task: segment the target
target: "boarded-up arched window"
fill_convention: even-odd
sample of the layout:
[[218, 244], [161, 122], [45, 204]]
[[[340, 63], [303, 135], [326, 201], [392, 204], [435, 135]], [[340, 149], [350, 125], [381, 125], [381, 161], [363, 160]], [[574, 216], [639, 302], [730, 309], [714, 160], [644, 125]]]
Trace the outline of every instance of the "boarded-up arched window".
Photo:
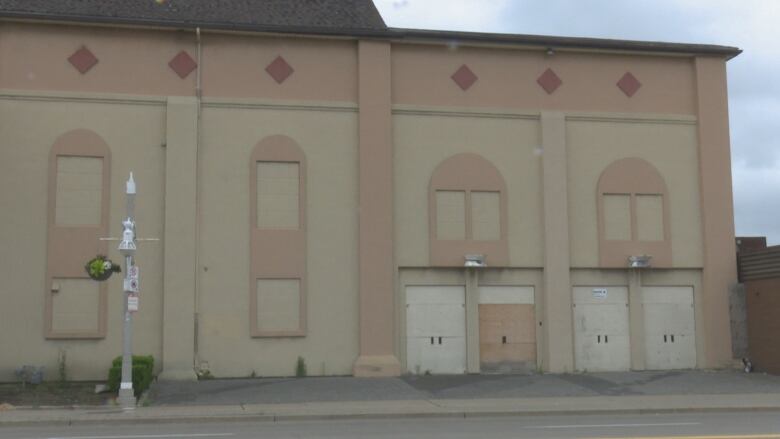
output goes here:
[[663, 178], [651, 164], [639, 158], [625, 158], [612, 163], [602, 172], [598, 184], [598, 223], [600, 266], [605, 267], [627, 267], [629, 256], [651, 255], [653, 267], [670, 267], [672, 262], [668, 191]]
[[486, 256], [486, 261], [489, 266], [508, 266], [507, 219], [507, 191], [505, 182], [497, 168], [491, 163], [477, 154], [465, 153], [448, 158], [435, 169], [431, 178], [429, 189], [429, 227], [430, 259], [432, 266], [463, 266], [465, 254], [481, 254]]
[[250, 172], [250, 308], [251, 336], [256, 337], [280, 337], [305, 336], [306, 330], [306, 165], [304, 153], [294, 140], [286, 136], [276, 135], [265, 138], [256, 145], [251, 155]]
[[83, 265], [98, 254], [107, 254], [107, 242], [99, 239], [108, 236], [110, 190], [110, 152], [108, 146], [98, 134], [86, 129], [77, 129], [64, 134], [55, 141], [49, 156], [47, 261], [45, 335], [49, 339], [102, 338], [106, 337], [107, 283], [89, 280]]

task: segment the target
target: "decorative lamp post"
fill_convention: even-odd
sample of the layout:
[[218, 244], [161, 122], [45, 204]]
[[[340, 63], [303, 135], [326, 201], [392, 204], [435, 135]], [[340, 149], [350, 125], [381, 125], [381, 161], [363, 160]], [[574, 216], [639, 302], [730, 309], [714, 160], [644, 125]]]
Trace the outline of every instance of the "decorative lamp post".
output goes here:
[[126, 184], [127, 218], [122, 222], [123, 228], [122, 238], [118, 249], [125, 258], [125, 265], [124, 292], [123, 296], [124, 302], [123, 351], [121, 374], [121, 381], [118, 398], [119, 404], [125, 409], [134, 409], [136, 402], [132, 379], [132, 313], [138, 310], [138, 269], [134, 265], [134, 257], [137, 246], [136, 242], [135, 223], [133, 218], [136, 187], [132, 172]]

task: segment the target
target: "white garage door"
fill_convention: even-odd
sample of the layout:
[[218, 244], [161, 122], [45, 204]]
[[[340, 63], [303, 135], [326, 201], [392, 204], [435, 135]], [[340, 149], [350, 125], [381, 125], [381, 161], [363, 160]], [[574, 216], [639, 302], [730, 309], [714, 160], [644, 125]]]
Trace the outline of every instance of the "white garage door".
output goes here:
[[626, 287], [573, 287], [575, 342], [575, 361], [577, 369], [583, 371], [624, 371], [630, 368], [629, 320], [628, 313], [628, 291]]
[[695, 331], [695, 323], [693, 303], [693, 287], [650, 287], [644, 286], [642, 292], [645, 332], [646, 368], [650, 370], [675, 369], [684, 369], [695, 368], [696, 364]]
[[406, 288], [407, 370], [415, 374], [463, 374], [466, 369], [466, 345], [465, 286], [410, 286]]

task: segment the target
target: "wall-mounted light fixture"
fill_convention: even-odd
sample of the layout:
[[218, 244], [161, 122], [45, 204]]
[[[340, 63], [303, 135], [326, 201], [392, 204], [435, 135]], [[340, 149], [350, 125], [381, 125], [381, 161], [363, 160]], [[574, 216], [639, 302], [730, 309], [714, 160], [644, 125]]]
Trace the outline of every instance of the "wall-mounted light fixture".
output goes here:
[[485, 260], [485, 256], [480, 254], [470, 254], [465, 256], [465, 260], [464, 267], [475, 268], [481, 268], [488, 267]]
[[651, 263], [652, 255], [639, 255], [637, 256], [631, 256], [628, 258], [629, 268], [647, 268], [651, 267]]
[[554, 49], [550, 47], [548, 47], [545, 52], [547, 56], [553, 56], [555, 53]]

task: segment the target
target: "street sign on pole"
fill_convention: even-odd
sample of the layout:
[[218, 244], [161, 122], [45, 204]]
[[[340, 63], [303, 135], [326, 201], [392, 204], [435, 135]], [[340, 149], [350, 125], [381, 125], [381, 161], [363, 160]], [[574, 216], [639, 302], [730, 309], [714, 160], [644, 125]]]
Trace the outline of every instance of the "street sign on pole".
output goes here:
[[128, 311], [132, 313], [138, 311], [139, 307], [139, 296], [136, 294], [129, 294], [127, 297], [127, 303]]
[[124, 278], [124, 286], [123, 288], [125, 292], [130, 293], [139, 293], [139, 289], [138, 280], [136, 279], [130, 279], [126, 278], [125, 280]]

